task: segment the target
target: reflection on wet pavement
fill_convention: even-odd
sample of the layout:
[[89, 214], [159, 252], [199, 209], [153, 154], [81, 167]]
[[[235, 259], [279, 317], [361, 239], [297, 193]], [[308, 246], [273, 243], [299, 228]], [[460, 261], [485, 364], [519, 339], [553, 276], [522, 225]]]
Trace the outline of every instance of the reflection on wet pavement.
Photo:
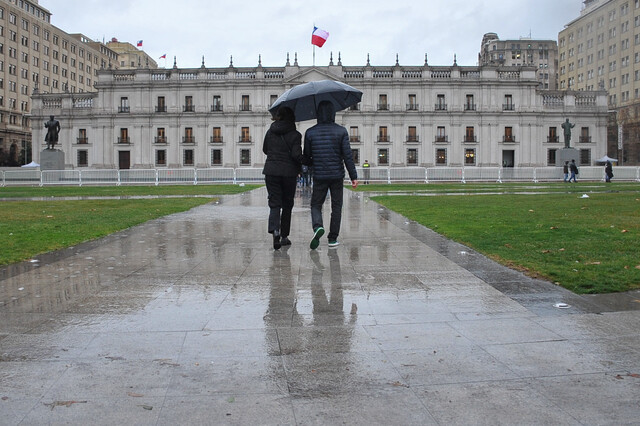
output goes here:
[[[467, 424], [490, 418], [492, 423], [635, 423], [640, 416], [640, 317], [636, 294], [586, 298], [505, 268], [371, 202], [364, 195], [346, 191], [340, 246], [330, 250], [324, 238], [318, 251], [309, 251], [309, 192], [299, 191], [293, 216], [291, 246], [274, 252], [266, 231], [268, 210], [264, 188], [138, 226], [98, 240], [0, 270], [0, 407], [5, 424], [73, 423], [208, 424]], [[553, 307], [559, 302], [569, 304], [568, 310]]]

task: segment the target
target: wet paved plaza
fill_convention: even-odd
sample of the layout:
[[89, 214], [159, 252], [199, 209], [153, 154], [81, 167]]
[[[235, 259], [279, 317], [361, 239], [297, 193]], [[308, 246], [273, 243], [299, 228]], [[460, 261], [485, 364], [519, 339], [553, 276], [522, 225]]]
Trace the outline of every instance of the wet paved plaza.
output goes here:
[[274, 252], [266, 230], [268, 209], [264, 188], [144, 224], [97, 241], [47, 255], [0, 271], [0, 424], [125, 424], [148, 425], [203, 424], [400, 424], [569, 424], [640, 424], [640, 293], [611, 296], [577, 296], [553, 285], [501, 267], [465, 247], [452, 242], [369, 201], [365, 195], [346, 191], [339, 248], [328, 249], [325, 237], [317, 251], [309, 251], [310, 225], [309, 194], [297, 194], [290, 246]]

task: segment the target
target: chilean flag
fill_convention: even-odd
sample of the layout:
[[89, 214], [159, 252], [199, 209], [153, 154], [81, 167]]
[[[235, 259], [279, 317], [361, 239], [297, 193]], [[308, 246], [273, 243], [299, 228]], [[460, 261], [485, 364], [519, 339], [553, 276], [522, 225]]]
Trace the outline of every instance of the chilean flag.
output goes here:
[[139, 40], [137, 43], [137, 47], [142, 47], [143, 45], [143, 40]]
[[316, 46], [321, 47], [322, 47], [328, 38], [329, 37], [329, 33], [328, 32], [318, 28], [314, 26], [314, 29], [312, 35], [311, 43]]
[[164, 55], [160, 56], [159, 60], [160, 59], [166, 59], [166, 54], [162, 54]]

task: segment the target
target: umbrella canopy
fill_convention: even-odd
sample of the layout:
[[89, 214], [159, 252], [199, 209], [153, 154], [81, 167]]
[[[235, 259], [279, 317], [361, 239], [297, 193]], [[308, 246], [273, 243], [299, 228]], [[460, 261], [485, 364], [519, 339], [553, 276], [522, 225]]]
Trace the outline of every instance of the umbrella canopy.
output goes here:
[[616, 162], [619, 160], [612, 158], [611, 158], [606, 155], [605, 156], [601, 158], [596, 160], [596, 162], [606, 163], [608, 161], [612, 162]]
[[316, 118], [316, 110], [320, 102], [325, 101], [333, 102], [336, 112], [345, 109], [360, 102], [362, 97], [362, 92], [344, 83], [331, 80], [322, 80], [305, 83], [298, 85], [286, 91], [274, 102], [269, 111], [274, 115], [279, 108], [283, 106], [291, 108], [294, 112], [297, 121], [303, 121]]

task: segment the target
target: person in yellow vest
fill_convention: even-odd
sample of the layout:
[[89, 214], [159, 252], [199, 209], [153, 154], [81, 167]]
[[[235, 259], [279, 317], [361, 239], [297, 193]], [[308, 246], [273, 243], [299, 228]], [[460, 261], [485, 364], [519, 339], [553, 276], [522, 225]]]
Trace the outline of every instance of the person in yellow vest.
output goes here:
[[362, 166], [363, 167], [364, 183], [365, 184], [369, 184], [370, 174], [370, 169], [369, 171], [370, 165], [370, 163], [368, 163], [368, 159], [367, 161], [366, 159]]

